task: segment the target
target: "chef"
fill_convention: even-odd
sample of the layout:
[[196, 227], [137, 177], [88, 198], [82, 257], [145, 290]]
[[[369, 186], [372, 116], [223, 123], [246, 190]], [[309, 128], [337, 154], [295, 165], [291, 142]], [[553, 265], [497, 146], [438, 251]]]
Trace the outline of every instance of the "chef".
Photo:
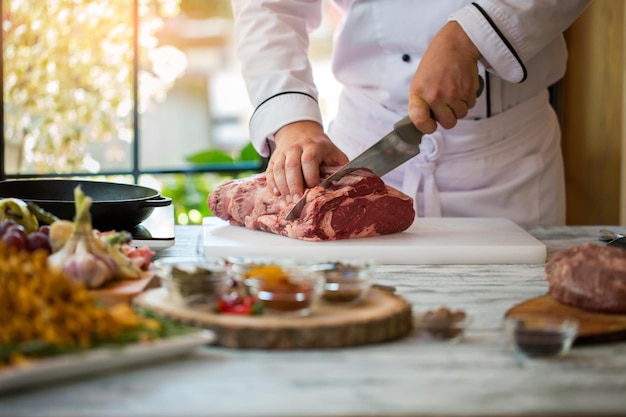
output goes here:
[[[266, 173], [269, 187], [289, 201], [297, 200], [307, 188], [320, 183], [319, 166], [342, 166], [389, 132], [395, 122], [408, 114], [416, 127], [425, 133], [418, 155], [384, 176], [385, 182], [413, 197], [418, 217], [506, 217], [522, 225], [557, 225], [565, 222], [565, 191], [558, 119], [549, 103], [548, 87], [563, 77], [568, 54], [562, 33], [582, 12], [591, 0], [474, 0], [335, 0], [343, 18], [335, 37], [332, 66], [334, 76], [343, 86], [336, 115], [325, 133], [308, 55], [309, 33], [321, 23], [322, 0], [233, 0], [236, 48], [254, 110], [250, 123], [251, 141], [262, 156], [270, 156]], [[480, 75], [485, 80], [484, 92], [476, 98]]]

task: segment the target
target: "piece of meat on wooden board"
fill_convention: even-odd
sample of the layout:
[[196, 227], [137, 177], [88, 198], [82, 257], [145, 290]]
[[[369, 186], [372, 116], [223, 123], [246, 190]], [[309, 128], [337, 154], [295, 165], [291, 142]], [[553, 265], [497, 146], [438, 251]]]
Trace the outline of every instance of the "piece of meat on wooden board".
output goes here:
[[[328, 189], [318, 186], [305, 191], [306, 204], [299, 219], [288, 221], [283, 219], [295, 202], [287, 203], [284, 198], [275, 196], [268, 187], [264, 173], [245, 178], [226, 181], [209, 194], [207, 204], [214, 215], [235, 225], [255, 230], [260, 230], [301, 240], [318, 241], [348, 239], [390, 234], [404, 231], [413, 223], [415, 215], [412, 198], [396, 189], [385, 184], [382, 179], [369, 170], [361, 168], [352, 172], [333, 183]], [[323, 167], [320, 174], [325, 178], [336, 171], [338, 167], [329, 168]]]
[[611, 313], [626, 313], [626, 249], [619, 248], [592, 243], [583, 243], [585, 244], [558, 252], [547, 263], [545, 269], [546, 278], [549, 284], [549, 292], [552, 297], [565, 304], [588, 310]]

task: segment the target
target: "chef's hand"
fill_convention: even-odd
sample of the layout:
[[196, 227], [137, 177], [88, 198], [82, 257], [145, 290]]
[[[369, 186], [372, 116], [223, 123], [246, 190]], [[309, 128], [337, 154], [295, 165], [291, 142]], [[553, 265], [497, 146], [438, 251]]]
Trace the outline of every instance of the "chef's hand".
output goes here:
[[468, 114], [468, 110], [476, 104], [476, 94], [479, 87], [479, 80], [477, 63], [481, 54], [462, 29], [458, 23], [451, 21], [446, 24], [435, 36], [424, 54], [410, 85], [408, 113], [410, 118], [419, 130], [426, 134], [434, 132], [437, 127], [437, 122], [444, 128], [449, 129], [455, 126], [458, 119], [462, 119]]
[[268, 185], [275, 195], [283, 195], [288, 202], [297, 200], [303, 195], [304, 189], [316, 186], [321, 182], [320, 175], [320, 166], [342, 166], [348, 162], [347, 156], [334, 145], [330, 139], [324, 132], [323, 127], [314, 121], [301, 121], [286, 125], [277, 131], [274, 137], [276, 147], [268, 163], [266, 174]]

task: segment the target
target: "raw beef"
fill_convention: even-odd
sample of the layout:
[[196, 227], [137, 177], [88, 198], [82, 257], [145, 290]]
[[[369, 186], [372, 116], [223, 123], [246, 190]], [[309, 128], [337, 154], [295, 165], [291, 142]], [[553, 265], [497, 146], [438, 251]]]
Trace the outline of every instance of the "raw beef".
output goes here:
[[[268, 189], [264, 173], [246, 178], [227, 181], [216, 188], [208, 197], [208, 206], [214, 215], [235, 225], [268, 232], [302, 240], [317, 241], [357, 238], [396, 233], [405, 230], [413, 223], [415, 214], [412, 198], [387, 185], [380, 178], [367, 169], [359, 169], [343, 177], [327, 189], [317, 186], [305, 191], [306, 204], [299, 219], [287, 221], [283, 218], [295, 203], [288, 203], [281, 197], [277, 197]], [[322, 177], [330, 176], [337, 168], [323, 168]]]
[[547, 264], [545, 270], [547, 280], [549, 284], [549, 293], [556, 299], [563, 303], [584, 309], [612, 313], [626, 313], [626, 250], [619, 248], [590, 243], [586, 243], [557, 253]]

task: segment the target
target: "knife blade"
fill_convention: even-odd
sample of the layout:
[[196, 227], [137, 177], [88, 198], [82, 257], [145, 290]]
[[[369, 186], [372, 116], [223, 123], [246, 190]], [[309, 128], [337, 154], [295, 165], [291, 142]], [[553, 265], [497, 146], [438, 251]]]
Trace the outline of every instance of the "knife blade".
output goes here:
[[[382, 176], [410, 159], [419, 153], [419, 146], [423, 137], [423, 133], [417, 129], [407, 116], [394, 124], [393, 130], [369, 148], [331, 175], [322, 181], [319, 186], [327, 188], [334, 182], [349, 173], [360, 168], [367, 168], [374, 172], [377, 176]], [[306, 198], [304, 195], [290, 210], [285, 217], [285, 220], [291, 221], [299, 217], [306, 202]]]

